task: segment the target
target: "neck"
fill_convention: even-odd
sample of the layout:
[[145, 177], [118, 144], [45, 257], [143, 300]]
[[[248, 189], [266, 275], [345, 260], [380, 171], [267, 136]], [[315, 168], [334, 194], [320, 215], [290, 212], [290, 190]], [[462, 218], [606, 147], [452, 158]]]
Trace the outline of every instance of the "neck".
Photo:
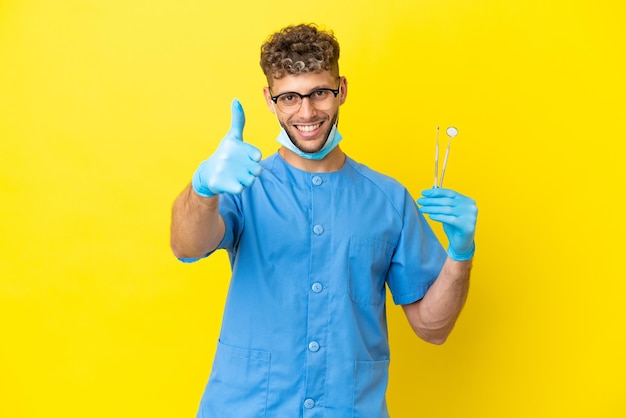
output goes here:
[[346, 157], [338, 145], [330, 153], [320, 160], [312, 160], [301, 157], [283, 146], [278, 151], [282, 158], [289, 164], [298, 169], [308, 172], [332, 172], [340, 170], [344, 166]]

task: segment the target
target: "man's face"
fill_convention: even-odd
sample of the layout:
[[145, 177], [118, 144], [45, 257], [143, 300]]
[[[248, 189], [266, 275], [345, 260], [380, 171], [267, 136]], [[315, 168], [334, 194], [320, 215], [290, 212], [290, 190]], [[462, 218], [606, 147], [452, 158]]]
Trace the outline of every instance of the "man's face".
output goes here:
[[[264, 92], [268, 106], [276, 114], [280, 124], [284, 128], [294, 145], [302, 151], [308, 153], [315, 153], [322, 149], [337, 118], [339, 107], [345, 100], [347, 90], [345, 78], [339, 78], [328, 71], [318, 73], [307, 73], [295, 76], [288, 75], [278, 80], [273, 80], [272, 88], [264, 88]], [[332, 100], [331, 107], [324, 110], [317, 109], [309, 98], [304, 98], [299, 109], [292, 114], [283, 111], [272, 101], [271, 97], [280, 95], [284, 93], [293, 92], [303, 95], [307, 95], [321, 88], [332, 89], [341, 89], [336, 98], [331, 92]]]

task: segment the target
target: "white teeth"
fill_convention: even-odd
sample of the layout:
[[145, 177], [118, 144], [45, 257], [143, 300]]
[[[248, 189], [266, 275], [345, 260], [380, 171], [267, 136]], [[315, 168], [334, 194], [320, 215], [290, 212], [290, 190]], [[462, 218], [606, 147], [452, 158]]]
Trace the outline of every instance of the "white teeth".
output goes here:
[[303, 132], [311, 132], [319, 128], [320, 124], [317, 124], [313, 125], [302, 125], [296, 126], [297, 129]]

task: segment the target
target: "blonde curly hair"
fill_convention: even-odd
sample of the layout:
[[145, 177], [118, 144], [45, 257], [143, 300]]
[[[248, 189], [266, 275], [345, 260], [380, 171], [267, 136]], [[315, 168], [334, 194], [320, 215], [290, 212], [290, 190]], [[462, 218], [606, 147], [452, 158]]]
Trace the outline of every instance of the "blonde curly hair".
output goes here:
[[340, 51], [339, 44], [332, 31], [321, 30], [314, 24], [301, 24], [286, 27], [271, 35], [261, 47], [261, 57], [260, 64], [269, 84], [274, 79], [279, 79], [287, 75], [297, 75], [303, 73], [317, 73], [329, 70], [339, 77], [339, 68], [338, 63]]

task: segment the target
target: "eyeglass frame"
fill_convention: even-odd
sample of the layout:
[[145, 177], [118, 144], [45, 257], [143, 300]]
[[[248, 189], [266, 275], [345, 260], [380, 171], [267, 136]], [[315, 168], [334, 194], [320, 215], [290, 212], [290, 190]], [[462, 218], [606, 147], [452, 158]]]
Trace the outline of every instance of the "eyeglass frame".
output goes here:
[[[290, 114], [294, 114], [298, 112], [301, 108], [304, 98], [309, 98], [311, 101], [311, 96], [317, 92], [322, 91], [329, 91], [333, 93], [335, 99], [336, 99], [341, 90], [341, 83], [336, 89], [326, 88], [319, 88], [312, 91], [308, 94], [301, 94], [297, 92], [293, 92], [291, 91], [282, 93], [274, 96], [270, 96], [271, 101], [278, 106], [277, 102], [280, 97], [288, 94], [297, 95], [300, 99], [299, 105], [297, 109], [296, 109]], [[279, 106], [279, 110], [284, 113], [289, 113], [282, 110]], [[312, 103], [310, 104], [315, 107]]]

